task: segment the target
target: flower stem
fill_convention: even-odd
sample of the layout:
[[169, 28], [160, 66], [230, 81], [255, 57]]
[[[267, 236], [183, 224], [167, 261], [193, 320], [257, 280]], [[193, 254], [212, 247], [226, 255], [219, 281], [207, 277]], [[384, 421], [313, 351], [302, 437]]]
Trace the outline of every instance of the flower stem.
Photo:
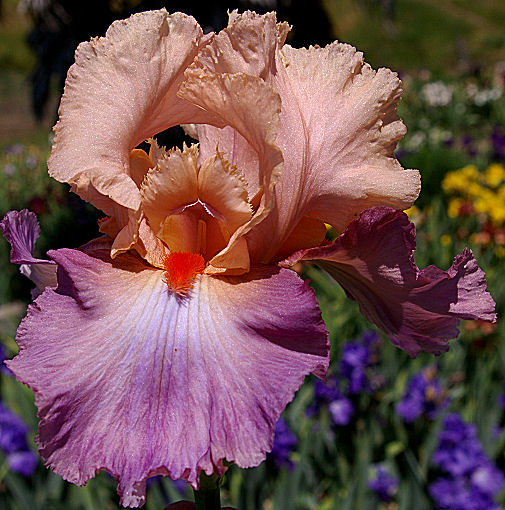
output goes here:
[[220, 487], [222, 480], [222, 478], [215, 474], [208, 476], [202, 470], [200, 473], [200, 486], [199, 490], [194, 490], [195, 506], [195, 510], [221, 510], [220, 495]]

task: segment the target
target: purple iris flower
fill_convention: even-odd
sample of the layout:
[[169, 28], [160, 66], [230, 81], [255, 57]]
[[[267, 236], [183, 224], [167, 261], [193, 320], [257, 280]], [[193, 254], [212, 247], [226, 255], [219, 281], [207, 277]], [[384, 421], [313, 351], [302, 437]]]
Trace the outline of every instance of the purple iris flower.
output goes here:
[[339, 367], [340, 373], [348, 382], [348, 394], [357, 394], [368, 388], [368, 380], [366, 372], [371, 356], [370, 347], [363, 342], [357, 341], [346, 343], [342, 350], [342, 354]]
[[328, 378], [324, 381], [318, 379], [315, 383], [314, 388], [314, 397], [317, 402], [324, 402], [328, 403], [332, 401], [337, 398], [340, 394], [339, 385], [339, 380], [334, 376], [328, 376]]
[[275, 434], [273, 446], [270, 454], [269, 454], [276, 464], [279, 469], [285, 466], [292, 468], [294, 463], [290, 459], [291, 454], [298, 444], [298, 439], [291, 430], [286, 422], [282, 417], [276, 422], [275, 429]]
[[0, 403], [0, 448], [7, 454], [9, 454], [19, 450], [23, 450], [27, 449], [26, 435], [28, 431], [27, 427], [21, 419]]
[[8, 465], [11, 471], [18, 473], [26, 477], [30, 477], [36, 469], [38, 462], [38, 458], [35, 453], [29, 450], [24, 450], [11, 453], [7, 458]]
[[26, 476], [31, 476], [35, 470], [38, 462], [37, 456], [33, 452], [29, 450], [26, 438], [28, 429], [25, 423], [16, 415], [0, 403], [0, 449], [6, 456], [10, 470]]
[[369, 488], [376, 494], [381, 501], [388, 503], [393, 499], [398, 487], [398, 479], [392, 475], [382, 466], [377, 466], [375, 470], [375, 477], [369, 480], [368, 483]]
[[354, 413], [354, 408], [351, 401], [347, 398], [343, 396], [339, 396], [339, 397], [331, 402], [328, 406], [328, 410], [333, 421], [336, 425], [343, 426], [348, 425]]
[[444, 421], [444, 425], [439, 435], [439, 445], [433, 456], [433, 460], [441, 469], [454, 477], [469, 475], [475, 470], [477, 466], [487, 462], [487, 457], [477, 436], [477, 431], [474, 424], [467, 424], [462, 421], [460, 416], [456, 413], [452, 413], [447, 416]]
[[435, 365], [427, 367], [410, 379], [405, 394], [400, 402], [396, 405], [396, 411], [403, 419], [407, 424], [412, 422], [424, 414], [428, 419], [432, 420], [436, 418], [437, 414], [449, 404], [449, 399], [445, 396], [445, 392], [436, 377], [438, 371]]
[[354, 408], [350, 399], [340, 391], [340, 379], [334, 376], [329, 376], [326, 381], [316, 380], [314, 394], [314, 404], [308, 408], [307, 413], [309, 417], [315, 415], [319, 410], [322, 405], [326, 405], [332, 421], [335, 425], [342, 426], [348, 425], [354, 413]]
[[503, 489], [505, 482], [505, 476], [486, 455], [478, 438], [475, 425], [464, 423], [459, 415], [455, 413], [449, 415], [445, 418], [442, 430], [439, 436], [439, 445], [433, 457], [434, 462], [444, 474], [429, 486], [429, 491], [438, 509], [457, 510], [494, 510], [499, 508], [494, 499], [497, 494]]

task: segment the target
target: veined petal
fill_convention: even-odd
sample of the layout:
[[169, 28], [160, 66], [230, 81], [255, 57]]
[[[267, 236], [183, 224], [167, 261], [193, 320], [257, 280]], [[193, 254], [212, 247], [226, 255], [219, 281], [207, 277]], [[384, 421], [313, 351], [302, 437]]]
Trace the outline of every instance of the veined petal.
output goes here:
[[191, 63], [201, 46], [210, 41], [193, 18], [180, 13], [170, 15], [163, 9], [133, 15], [129, 19], [114, 22], [107, 31], [106, 36], [80, 44], [76, 52], [76, 61], [69, 71], [59, 111], [60, 119], [54, 129], [55, 135], [52, 153], [48, 163], [50, 175], [60, 181], [70, 183], [74, 191], [100, 208], [112, 209], [112, 202], [136, 211], [140, 204], [140, 195], [129, 165], [130, 153], [140, 142], [169, 127], [180, 123], [218, 121], [209, 117], [208, 113], [180, 99], [176, 94], [187, 66]]
[[18, 331], [19, 355], [8, 365], [19, 379], [34, 389], [40, 418], [38, 444], [48, 466], [73, 483], [84, 484], [99, 469], [105, 469], [118, 478], [122, 505], [137, 506], [144, 503], [145, 479], [158, 473], [185, 479], [196, 488], [200, 471], [224, 473], [223, 459], [233, 461], [243, 468], [259, 464], [272, 445], [274, 424], [307, 373], [324, 376], [328, 363], [327, 333], [312, 290], [292, 271], [271, 267], [254, 268], [247, 276], [222, 278], [199, 275], [189, 295], [182, 299], [167, 290], [162, 271], [146, 267], [132, 255], [122, 255], [110, 263], [73, 250], [58, 250], [49, 254], [59, 264], [58, 289], [46, 291], [29, 310]]
[[365, 211], [349, 225], [345, 232], [331, 245], [299, 251], [281, 263], [291, 265], [302, 260], [314, 260], [341, 284], [350, 298], [357, 301], [364, 316], [382, 329], [396, 345], [412, 356], [417, 356], [422, 349], [437, 355], [449, 349], [447, 340], [457, 336], [459, 318], [493, 322], [497, 319], [494, 311], [495, 303], [486, 288], [484, 273], [478, 266], [470, 250], [466, 249], [456, 257], [452, 266], [446, 271], [430, 266], [420, 271], [414, 261], [415, 241], [415, 228], [404, 213], [387, 207], [375, 207]]
[[54, 264], [54, 262], [47, 260], [34, 258], [33, 253], [37, 239], [40, 235], [40, 228], [35, 214], [27, 209], [19, 211], [9, 211], [4, 217], [0, 223], [0, 227], [5, 238], [11, 244], [10, 262], [17, 264], [35, 264], [37, 263]]
[[35, 214], [25, 209], [20, 211], [9, 211], [4, 217], [0, 223], [0, 227], [4, 236], [11, 246], [11, 262], [17, 264], [21, 264], [20, 269], [21, 273], [31, 279], [36, 284], [36, 290], [31, 293], [37, 296], [47, 286], [56, 287], [56, 266], [54, 262], [50, 260], [38, 259], [33, 257], [33, 252], [36, 241], [40, 234], [40, 228]]

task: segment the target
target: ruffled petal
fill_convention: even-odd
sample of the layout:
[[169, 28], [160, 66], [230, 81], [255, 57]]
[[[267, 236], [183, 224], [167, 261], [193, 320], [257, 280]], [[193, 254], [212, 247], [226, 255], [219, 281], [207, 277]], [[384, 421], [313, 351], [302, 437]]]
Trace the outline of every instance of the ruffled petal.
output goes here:
[[[207, 72], [198, 68], [192, 67], [185, 72], [186, 80], [181, 87], [179, 95], [199, 106], [210, 114], [220, 117], [223, 123], [233, 128], [251, 146], [258, 156], [257, 181], [265, 194], [268, 203], [274, 184], [279, 178], [282, 155], [275, 143], [277, 123], [281, 106], [279, 96], [272, 91], [263, 81], [256, 77], [240, 73], [232, 74], [223, 74]], [[211, 155], [215, 153], [215, 149], [220, 149], [219, 140], [215, 140], [215, 145]], [[244, 176], [248, 181], [248, 175]]]
[[56, 287], [56, 264], [52, 261], [32, 257], [36, 241], [40, 234], [40, 229], [36, 215], [32, 212], [25, 209], [20, 211], [9, 211], [4, 217], [0, 223], [0, 227], [4, 236], [11, 246], [11, 262], [17, 264], [21, 264], [20, 269], [21, 273], [31, 279], [36, 284], [36, 290], [31, 294], [36, 296], [47, 286], [52, 287]]
[[141, 192], [143, 209], [155, 234], [158, 234], [167, 216], [179, 213], [186, 207], [198, 202], [198, 172], [197, 168], [198, 146], [194, 144], [191, 148], [185, 147], [183, 151], [176, 149], [166, 152], [164, 156], [158, 158], [157, 166], [149, 171], [141, 188]]
[[[217, 34], [211, 44], [207, 45], [199, 54], [187, 74], [193, 81], [190, 87], [191, 91], [197, 91], [206, 84], [197, 84], [202, 73], [223, 75], [238, 74], [249, 77], [244, 81], [245, 91], [238, 96], [244, 103], [240, 110], [247, 109], [245, 114], [240, 111], [234, 112], [233, 97], [222, 106], [217, 106], [229, 125], [224, 128], [201, 124], [196, 127], [197, 137], [200, 143], [200, 163], [214, 155], [217, 148], [224, 153], [226, 159], [236, 166], [245, 177], [250, 199], [264, 190], [268, 191], [271, 169], [280, 162], [277, 147], [267, 147], [273, 144], [275, 139], [279, 106], [278, 99], [272, 90], [262, 82], [270, 75], [275, 64], [277, 45], [282, 45], [288, 30], [288, 24], [276, 24], [274, 12], [262, 17], [248, 11], [239, 16], [235, 10], [230, 15], [230, 25]], [[184, 97], [196, 102], [183, 87], [182, 92]], [[269, 166], [265, 164], [273, 155], [274, 159]], [[254, 82], [253, 77], [260, 77], [259, 84]], [[275, 181], [279, 178], [276, 172], [273, 176]], [[217, 104], [215, 91], [213, 101]]]
[[10, 243], [11, 247], [10, 259], [12, 263], [19, 264], [54, 263], [47, 260], [39, 259], [33, 257], [33, 253], [36, 241], [40, 235], [40, 228], [35, 214], [27, 209], [19, 211], [9, 211], [4, 217], [0, 223], [0, 227], [6, 240]]
[[106, 36], [80, 44], [76, 52], [76, 61], [69, 71], [59, 111], [60, 119], [56, 126], [53, 150], [48, 163], [50, 175], [57, 180], [71, 184], [73, 191], [103, 210], [112, 208], [114, 202], [133, 210], [139, 209], [140, 195], [129, 165], [129, 154], [140, 142], [169, 127], [180, 123], [218, 121], [199, 108], [179, 98], [176, 94], [187, 66], [192, 62], [200, 47], [208, 42], [210, 36], [204, 36], [201, 29], [194, 19], [181, 13], [169, 14], [163, 9], [135, 14], [128, 19], [114, 22], [107, 31]]
[[415, 240], [415, 228], [404, 213], [387, 207], [374, 207], [363, 212], [333, 244], [327, 246], [300, 251], [283, 261], [282, 265], [288, 266], [302, 260], [315, 260], [341, 284], [350, 298], [357, 301], [361, 311], [367, 319], [378, 326], [389, 336], [393, 343], [412, 356], [417, 356], [422, 349], [437, 355], [449, 349], [447, 340], [457, 336], [459, 318], [494, 322], [496, 318], [494, 301], [487, 291], [484, 273], [478, 266], [470, 250], [466, 249], [456, 257], [452, 266], [446, 271], [430, 266], [421, 271], [414, 262]]
[[230, 234], [234, 232], [241, 226], [250, 220], [252, 216], [252, 208], [248, 201], [248, 196], [244, 179], [240, 172], [224, 158], [222, 153], [218, 152], [203, 162], [198, 175], [199, 198], [214, 215], [221, 220]]
[[408, 208], [417, 197], [420, 189], [420, 178], [417, 170], [404, 170], [394, 156], [393, 152], [399, 139], [405, 134], [405, 128], [395, 112], [401, 93], [400, 82], [395, 74], [387, 69], [373, 70], [363, 62], [362, 54], [346, 44], [334, 43], [324, 48], [294, 49], [286, 45], [281, 52], [281, 60], [284, 65], [273, 79], [273, 88], [280, 93], [283, 105], [277, 142], [283, 153], [285, 161], [282, 179], [276, 189], [277, 208], [248, 240], [254, 258], [258, 252], [263, 253], [262, 261], [268, 261], [273, 254], [276, 243], [271, 232], [276, 232], [280, 239], [294, 227], [301, 214], [308, 215], [330, 224], [342, 232], [352, 219], [363, 210], [376, 205], [387, 205], [401, 209]]
[[[30, 308], [18, 331], [19, 355], [8, 365], [19, 379], [34, 389], [40, 418], [38, 441], [40, 452], [48, 465], [72, 483], [83, 484], [99, 469], [105, 469], [118, 478], [122, 505], [137, 506], [144, 503], [145, 479], [158, 473], [184, 479], [196, 487], [199, 471], [224, 473], [223, 459], [236, 462], [241, 467], [253, 466], [261, 462], [272, 445], [274, 424], [308, 372], [323, 376], [329, 363], [327, 333], [312, 290], [292, 271], [271, 267], [256, 268], [244, 277], [217, 278], [200, 274], [189, 295], [182, 299], [167, 290], [162, 271], [149, 268], [132, 255], [122, 255], [110, 263], [73, 250], [58, 250], [49, 254], [59, 266], [58, 289], [45, 291]], [[89, 252], [108, 253], [99, 240], [87, 248]]]
[[[388, 205], [403, 209], [409, 207], [418, 195], [420, 187], [419, 173], [415, 170], [404, 170], [392, 154], [405, 129], [395, 112], [401, 93], [400, 82], [395, 74], [384, 68], [376, 72], [363, 62], [362, 55], [349, 45], [334, 43], [324, 48], [294, 49], [284, 44], [286, 26], [276, 25], [275, 14], [260, 16], [249, 12], [239, 16], [235, 12], [230, 18], [230, 24], [200, 53], [192, 67], [199, 66], [209, 72], [245, 72], [262, 78], [281, 96], [282, 106], [276, 142], [284, 156], [283, 176], [275, 189], [276, 207], [265, 221], [247, 235], [252, 259], [269, 263], [303, 216], [310, 216], [330, 224], [342, 232], [357, 213], [376, 205]], [[201, 135], [204, 152], [214, 136], [223, 150], [237, 142], [229, 134], [211, 128]], [[254, 50], [254, 59], [249, 55]]]

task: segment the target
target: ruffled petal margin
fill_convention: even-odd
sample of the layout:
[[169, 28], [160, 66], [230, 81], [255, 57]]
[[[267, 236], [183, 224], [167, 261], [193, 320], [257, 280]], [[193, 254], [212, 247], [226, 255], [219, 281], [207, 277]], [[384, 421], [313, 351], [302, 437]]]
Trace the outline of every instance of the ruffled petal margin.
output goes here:
[[112, 262], [97, 259], [79, 251], [64, 249], [48, 253], [58, 264], [58, 288], [46, 290], [30, 308], [18, 331], [19, 355], [7, 364], [18, 378], [34, 390], [40, 419], [38, 443], [46, 464], [69, 481], [82, 485], [100, 469], [105, 469], [118, 478], [122, 506], [137, 507], [145, 502], [145, 479], [158, 474], [184, 479], [197, 488], [199, 471], [224, 473], [223, 458], [242, 467], [251, 467], [261, 462], [272, 445], [275, 422], [308, 373], [325, 376], [329, 357], [328, 335], [312, 290], [292, 271], [275, 267], [254, 268], [247, 276], [220, 278], [203, 275], [198, 276], [190, 295], [181, 300], [167, 290], [162, 271], [147, 267], [134, 256], [121, 255]]
[[447, 340], [457, 336], [459, 319], [470, 319], [494, 322], [496, 318], [494, 301], [487, 291], [484, 273], [478, 266], [471, 251], [466, 249], [456, 257], [452, 266], [446, 271], [430, 266], [420, 271], [414, 261], [416, 243], [414, 226], [403, 212], [387, 207], [373, 207], [363, 212], [331, 245], [299, 251], [282, 262], [282, 266], [290, 266], [302, 260], [313, 260], [330, 274], [344, 289], [350, 298], [357, 301], [364, 316], [383, 330], [395, 345], [414, 357], [423, 350], [437, 355], [449, 349]]
[[32, 212], [25, 209], [20, 211], [9, 211], [4, 217], [0, 223], [0, 227], [6, 240], [10, 243], [11, 247], [10, 259], [12, 263], [20, 264], [20, 271], [34, 282], [37, 289], [31, 292], [36, 296], [48, 286], [56, 287], [56, 266], [53, 261], [35, 258], [33, 255], [35, 244], [40, 234], [40, 229], [36, 215]]

